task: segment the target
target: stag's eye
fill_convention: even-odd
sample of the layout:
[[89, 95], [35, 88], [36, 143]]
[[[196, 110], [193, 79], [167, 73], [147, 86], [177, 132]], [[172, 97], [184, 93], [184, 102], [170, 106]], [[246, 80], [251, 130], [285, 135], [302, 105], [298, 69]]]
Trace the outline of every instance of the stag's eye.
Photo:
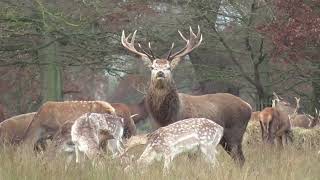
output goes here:
[[151, 66], [150, 65], [150, 69], [153, 70], [155, 68]]

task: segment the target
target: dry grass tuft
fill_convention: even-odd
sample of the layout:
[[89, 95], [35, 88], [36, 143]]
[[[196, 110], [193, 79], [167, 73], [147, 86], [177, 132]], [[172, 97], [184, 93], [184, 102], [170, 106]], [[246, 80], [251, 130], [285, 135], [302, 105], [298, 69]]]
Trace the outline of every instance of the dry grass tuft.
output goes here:
[[[0, 172], [0, 179], [27, 179], [40, 180], [45, 179], [49, 180], [54, 179], [109, 179], [115, 180], [128, 179], [140, 180], [159, 179], [180, 179], [189, 180], [199, 179], [204, 180], [209, 179], [230, 180], [234, 179], [263, 180], [271, 180], [275, 179], [288, 180], [314, 180], [320, 178], [319, 164], [320, 158], [317, 154], [320, 146], [303, 149], [298, 149], [294, 147], [287, 147], [280, 152], [276, 149], [254, 144], [244, 145], [245, 156], [247, 160], [244, 167], [240, 169], [236, 166], [227, 154], [219, 146], [219, 152], [218, 157], [219, 165], [214, 168], [209, 168], [207, 163], [201, 158], [190, 159], [185, 155], [179, 156], [174, 162], [174, 168], [168, 176], [162, 176], [163, 163], [154, 163], [143, 175], [136, 171], [128, 174], [124, 173], [123, 168], [118, 161], [108, 159], [104, 160], [105, 164], [104, 166], [93, 167], [89, 161], [81, 165], [71, 164], [67, 171], [64, 169], [65, 165], [65, 157], [49, 157], [48, 153], [37, 157], [33, 153], [28, 146], [22, 146], [16, 149], [12, 147], [0, 148], [0, 159], [1, 163]], [[144, 148], [140, 146], [129, 153], [135, 154], [137, 158]]]

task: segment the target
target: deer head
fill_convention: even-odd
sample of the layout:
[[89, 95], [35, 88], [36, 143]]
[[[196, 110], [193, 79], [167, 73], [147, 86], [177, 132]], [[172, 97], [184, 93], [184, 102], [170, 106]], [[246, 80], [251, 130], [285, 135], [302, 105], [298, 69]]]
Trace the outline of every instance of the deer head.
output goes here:
[[293, 113], [294, 114], [290, 114], [288, 115], [289, 119], [289, 120], [293, 120], [296, 116], [298, 113], [298, 111], [300, 107], [300, 98], [294, 97], [296, 101], [296, 107]]
[[151, 70], [151, 83], [155, 83], [158, 88], [163, 88], [166, 82], [172, 82], [172, 71], [179, 63], [183, 58], [185, 56], [196, 48], [201, 44], [202, 40], [202, 35], [200, 31], [200, 27], [198, 25], [198, 31], [196, 35], [190, 26], [190, 36], [188, 40], [179, 30], [179, 34], [186, 43], [185, 47], [178, 51], [174, 53], [172, 53], [174, 46], [173, 42], [166, 58], [156, 58], [152, 51], [150, 41], [148, 44], [148, 52], [142, 48], [138, 42], [139, 49], [143, 52], [139, 52], [134, 46], [134, 43], [137, 31], [134, 32], [130, 41], [131, 33], [126, 38], [124, 31], [122, 31], [121, 42], [125, 48], [139, 56]]

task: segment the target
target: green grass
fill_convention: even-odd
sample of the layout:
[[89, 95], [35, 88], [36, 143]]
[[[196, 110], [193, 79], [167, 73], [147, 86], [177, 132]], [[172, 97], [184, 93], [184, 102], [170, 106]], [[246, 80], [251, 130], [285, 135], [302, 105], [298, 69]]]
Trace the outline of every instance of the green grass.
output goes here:
[[[53, 157], [48, 153], [37, 157], [27, 147], [19, 147], [15, 149], [11, 147], [1, 148], [0, 153], [0, 179], [7, 180], [12, 179], [16, 180], [27, 179], [37, 180], [64, 179], [108, 179], [116, 180], [129, 179], [142, 180], [175, 179], [192, 180], [199, 179], [238, 180], [244, 179], [255, 180], [295, 180], [315, 180], [320, 179], [320, 156], [316, 154], [320, 147], [309, 149], [299, 149], [288, 147], [280, 152], [277, 149], [251, 145], [244, 147], [246, 162], [243, 168], [239, 169], [225, 152], [219, 146], [219, 153], [217, 157], [220, 164], [214, 168], [209, 168], [207, 163], [201, 157], [190, 159], [185, 155], [178, 156], [174, 162], [174, 167], [168, 176], [162, 176], [162, 163], [155, 163], [142, 174], [134, 171], [128, 174], [124, 173], [123, 168], [117, 160], [104, 160], [105, 166], [93, 167], [89, 161], [81, 165], [71, 164], [67, 171], [64, 169], [65, 163], [64, 157]], [[137, 158], [142, 150], [141, 147], [134, 150]]]

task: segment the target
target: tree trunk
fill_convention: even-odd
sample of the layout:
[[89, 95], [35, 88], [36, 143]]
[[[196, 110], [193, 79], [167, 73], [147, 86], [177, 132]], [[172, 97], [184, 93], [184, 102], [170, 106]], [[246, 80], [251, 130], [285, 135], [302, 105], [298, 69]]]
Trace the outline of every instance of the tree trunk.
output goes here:
[[[224, 68], [224, 64], [217, 60], [212, 54], [208, 55], [203, 54], [199, 48], [198, 50], [193, 52], [189, 54], [191, 63], [192, 63], [195, 71], [199, 86], [198, 89], [202, 94], [224, 92], [230, 93], [235, 95], [239, 95], [239, 88], [235, 86], [231, 83], [226, 81], [222, 81], [217, 79], [208, 78], [208, 73], [210, 70], [210, 66], [214, 66], [217, 67], [217, 63], [220, 68]], [[197, 8], [197, 11], [202, 11], [198, 13], [197, 12], [192, 24], [197, 24], [201, 23], [201, 20], [206, 19], [210, 20], [210, 24], [215, 24], [217, 19], [217, 12], [219, 11], [221, 0], [202, 0], [198, 1], [193, 1], [193, 8]], [[210, 26], [206, 20], [200, 27]], [[214, 47], [216, 45], [210, 44], [210, 48]], [[206, 16], [205, 18], [202, 16]]]
[[[312, 80], [313, 92], [313, 106], [319, 110], [320, 108], [320, 63], [314, 63], [317, 68], [318, 71], [315, 72]], [[314, 109], [311, 110], [314, 111]]]
[[[55, 41], [48, 46], [44, 48], [39, 50], [39, 57], [41, 65], [41, 84], [42, 88], [41, 92], [42, 96], [42, 103], [46, 102], [47, 101], [61, 101], [62, 99], [62, 87], [61, 68], [57, 61], [57, 45]], [[52, 39], [49, 35], [45, 35], [44, 40], [45, 45], [46, 44], [53, 40]]]

